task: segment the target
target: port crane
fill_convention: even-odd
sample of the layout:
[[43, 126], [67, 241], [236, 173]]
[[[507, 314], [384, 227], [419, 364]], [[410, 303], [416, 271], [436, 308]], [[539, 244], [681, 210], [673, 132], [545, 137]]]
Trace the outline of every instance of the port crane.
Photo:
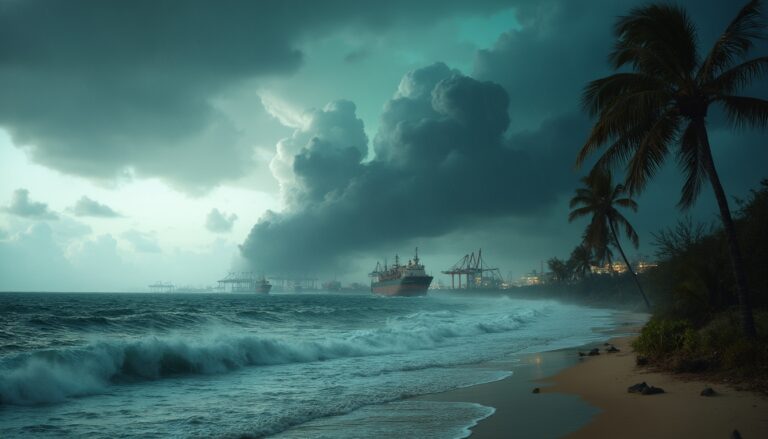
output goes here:
[[451, 275], [451, 288], [456, 290], [455, 279], [458, 275], [458, 288], [462, 289], [462, 276], [466, 276], [466, 283], [464, 288], [495, 288], [500, 286], [503, 281], [499, 268], [490, 268], [483, 259], [482, 253], [482, 249], [478, 249], [477, 254], [474, 252], [466, 255], [455, 264], [448, 270], [442, 271], [442, 273]]

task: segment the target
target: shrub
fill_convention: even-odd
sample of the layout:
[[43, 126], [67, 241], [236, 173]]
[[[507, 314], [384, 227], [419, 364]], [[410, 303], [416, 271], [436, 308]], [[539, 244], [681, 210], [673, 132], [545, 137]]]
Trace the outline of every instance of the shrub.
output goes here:
[[698, 343], [695, 330], [688, 320], [674, 320], [655, 316], [643, 327], [639, 336], [635, 341], [633, 345], [634, 349], [643, 355], [653, 358], [658, 358], [674, 352], [678, 352], [685, 348], [690, 348], [694, 346]]

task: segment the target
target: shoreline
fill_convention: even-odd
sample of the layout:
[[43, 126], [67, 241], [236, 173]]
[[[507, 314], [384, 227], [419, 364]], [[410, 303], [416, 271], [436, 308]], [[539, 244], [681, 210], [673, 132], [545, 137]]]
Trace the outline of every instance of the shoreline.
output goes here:
[[[736, 429], [743, 438], [768, 438], [768, 398], [755, 392], [737, 390], [726, 384], [709, 381], [687, 375], [683, 377], [635, 366], [635, 355], [629, 343], [637, 336], [615, 338], [608, 341], [621, 350], [617, 353], [584, 358], [580, 363], [545, 380], [553, 384], [542, 388], [542, 394], [567, 394], [576, 395], [601, 411], [593, 420], [567, 437], [574, 438], [612, 437], [618, 434], [625, 438], [671, 437], [730, 438]], [[665, 393], [657, 395], [629, 394], [626, 387], [642, 382], [664, 389]], [[709, 386], [717, 392], [715, 396], [702, 396], [701, 391]]]
[[470, 429], [472, 438], [527, 437], [561, 437], [576, 431], [596, 416], [600, 410], [582, 399], [577, 395], [561, 393], [544, 395], [531, 393], [535, 387], [543, 387], [548, 378], [579, 364], [578, 351], [593, 347], [614, 336], [636, 332], [638, 326], [647, 321], [648, 315], [644, 313], [614, 310], [612, 326], [595, 330], [596, 334], [595, 342], [547, 350], [515, 353], [503, 358], [478, 364], [472, 367], [511, 371], [511, 375], [501, 380], [451, 390], [446, 392], [416, 396], [415, 400], [474, 403], [494, 408], [495, 412]]
[[[637, 335], [638, 314], [624, 315], [636, 325], [622, 321], [621, 314], [617, 314], [616, 326], [606, 332], [603, 340], [574, 347], [535, 353], [527, 353], [478, 365], [485, 368], [508, 368], [514, 374], [502, 380], [414, 398], [418, 400], [475, 403], [495, 408], [495, 412], [472, 427], [470, 438], [477, 439], [507, 437], [566, 437], [574, 439], [608, 437], [637, 438], [679, 438], [683, 437], [712, 438], [731, 438], [735, 429], [745, 439], [768, 437], [768, 397], [754, 392], [737, 390], [725, 384], [710, 382], [686, 375], [682, 377], [638, 367], [630, 343]], [[663, 388], [666, 393], [657, 395], [629, 394], [626, 388], [640, 382]], [[580, 357], [578, 351], [585, 352], [595, 347], [600, 348], [600, 356]], [[718, 393], [711, 398], [699, 394], [706, 387], [711, 387]], [[604, 353], [605, 343], [616, 345], [620, 352]], [[531, 392], [539, 387], [540, 393]]]

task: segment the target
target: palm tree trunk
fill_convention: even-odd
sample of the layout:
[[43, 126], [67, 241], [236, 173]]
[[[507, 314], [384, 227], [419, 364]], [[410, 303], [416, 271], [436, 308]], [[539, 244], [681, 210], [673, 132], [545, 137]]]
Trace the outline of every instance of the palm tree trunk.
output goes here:
[[736, 290], [744, 334], [749, 339], [755, 339], [756, 331], [751, 305], [749, 299], [749, 293], [743, 261], [737, 238], [735, 227], [729, 208], [727, 199], [716, 170], [711, 152], [707, 131], [703, 120], [695, 121], [702, 143], [703, 165], [707, 173], [716, 197], [724, 230], [728, 244], [730, 259], [736, 283]]
[[620, 253], [629, 271], [632, 275], [648, 310], [652, 309], [651, 308], [650, 303], [646, 296], [637, 276], [637, 275], [632, 268], [620, 244], [613, 222], [609, 220], [608, 221], [613, 238]]

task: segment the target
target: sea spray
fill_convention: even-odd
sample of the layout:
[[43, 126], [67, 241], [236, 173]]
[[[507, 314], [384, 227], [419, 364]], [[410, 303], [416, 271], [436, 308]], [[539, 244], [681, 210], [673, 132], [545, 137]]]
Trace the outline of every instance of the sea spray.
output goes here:
[[[461, 366], [520, 352], [581, 344], [595, 337], [592, 328], [610, 325], [610, 312], [558, 304], [550, 301], [527, 301], [499, 298], [429, 296], [417, 299], [386, 299], [363, 295], [278, 295], [262, 296], [227, 294], [167, 295], [125, 294], [0, 294], [0, 393], [2, 397], [0, 437], [9, 438], [30, 436], [75, 437], [261, 436], [275, 434], [318, 419], [351, 413], [364, 406], [362, 413], [375, 417], [384, 413], [378, 404], [401, 401], [408, 397], [501, 379], [511, 373], [507, 370]], [[479, 417], [477, 409], [457, 407], [456, 422], [436, 432], [437, 437], [456, 436]], [[370, 436], [363, 421], [350, 429], [351, 437]], [[392, 434], [408, 437], [409, 433], [392, 426]], [[424, 406], [420, 410], [441, 410]]]
[[177, 335], [149, 336], [130, 342], [117, 340], [97, 341], [83, 347], [40, 351], [22, 354], [0, 362], [0, 399], [5, 404], [29, 404], [58, 402], [70, 397], [102, 392], [110, 383], [152, 380], [190, 374], [218, 374], [246, 367], [331, 360], [336, 358], [383, 355], [438, 348], [456, 338], [475, 336], [480, 334], [512, 331], [543, 313], [533, 310], [491, 317], [449, 311], [413, 313], [389, 319], [384, 327], [367, 330], [355, 330], [312, 340], [283, 337], [279, 338], [255, 335], [235, 335], [231, 328], [209, 327], [201, 338]]

